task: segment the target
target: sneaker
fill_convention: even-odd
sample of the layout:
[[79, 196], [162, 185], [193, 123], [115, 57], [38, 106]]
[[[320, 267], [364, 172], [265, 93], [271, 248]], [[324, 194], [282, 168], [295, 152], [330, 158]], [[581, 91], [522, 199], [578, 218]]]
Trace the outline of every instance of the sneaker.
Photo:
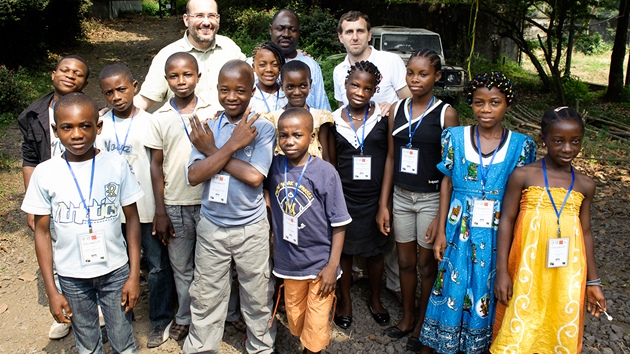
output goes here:
[[189, 325], [180, 325], [175, 322], [175, 323], [171, 326], [169, 334], [170, 338], [174, 339], [174, 340], [178, 341], [185, 338], [187, 335], [189, 331]]
[[70, 324], [64, 323], [53, 322], [50, 328], [48, 336], [51, 339], [60, 339], [68, 335], [70, 330], [71, 326]]
[[147, 348], [154, 348], [159, 346], [165, 342], [169, 337], [169, 333], [171, 326], [173, 322], [172, 321], [165, 325], [156, 325], [152, 330], [148, 338], [147, 344]]

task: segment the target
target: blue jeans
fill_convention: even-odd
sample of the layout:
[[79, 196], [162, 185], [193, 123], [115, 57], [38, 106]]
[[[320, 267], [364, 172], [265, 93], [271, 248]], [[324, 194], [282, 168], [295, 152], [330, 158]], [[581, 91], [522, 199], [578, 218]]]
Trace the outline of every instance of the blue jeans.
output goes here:
[[[149, 318], [153, 328], [158, 325], [166, 325], [173, 319], [174, 313], [171, 302], [173, 294], [174, 288], [173, 276], [168, 254], [168, 248], [160, 242], [157, 237], [152, 236], [152, 223], [141, 223], [141, 245], [144, 257], [148, 265], [149, 272], [147, 281], [149, 293]], [[123, 224], [123, 232], [126, 238], [125, 224]]]
[[99, 299], [106, 325], [110, 345], [114, 353], [137, 353], [133, 335], [132, 320], [131, 312], [126, 313], [120, 303], [122, 296], [122, 290], [124, 283], [128, 280], [130, 272], [128, 264], [100, 277], [83, 279], [66, 277], [59, 275], [59, 280], [63, 294], [69, 303], [72, 313], [71, 322], [76, 342], [77, 349], [80, 354], [89, 353], [103, 353], [101, 339], [101, 332], [99, 324], [97, 305], [97, 294]]

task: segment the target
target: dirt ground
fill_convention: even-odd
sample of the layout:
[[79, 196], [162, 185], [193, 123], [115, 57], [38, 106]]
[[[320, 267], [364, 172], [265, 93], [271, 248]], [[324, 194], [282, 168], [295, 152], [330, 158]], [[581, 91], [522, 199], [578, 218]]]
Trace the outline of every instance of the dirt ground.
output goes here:
[[[16, 123], [0, 131], [0, 353], [76, 353], [72, 335], [60, 340], [48, 340], [47, 333], [52, 321], [36, 260], [32, 233], [26, 226], [26, 217], [19, 209], [24, 193], [20, 164], [20, 150], [21, 136]], [[629, 251], [630, 231], [628, 204], [630, 200], [630, 176], [627, 162], [616, 166], [598, 164], [580, 159], [578, 168], [596, 180], [598, 190], [592, 210], [596, 257], [600, 268], [600, 275], [605, 284], [605, 292], [609, 299], [608, 309], [615, 319], [611, 324], [603, 319], [586, 318], [584, 352], [603, 353], [630, 353], [630, 292], [628, 288], [630, 277]], [[98, 73], [104, 65], [119, 60], [127, 63], [141, 84], [152, 59], [161, 47], [182, 37], [184, 28], [179, 17], [163, 19], [130, 16], [93, 25], [88, 42], [73, 51], [87, 59], [92, 70], [91, 81], [86, 92], [98, 100], [100, 106], [105, 106], [98, 85]], [[355, 309], [355, 329], [349, 332], [333, 330], [334, 343], [327, 352], [388, 353], [402, 352], [404, 341], [392, 344], [371, 321], [364, 309]], [[151, 350], [145, 348], [150, 326], [148, 319], [148, 291], [144, 282], [134, 324], [135, 334], [140, 353], [180, 352], [180, 343], [170, 340], [161, 347]], [[229, 327], [224, 338], [223, 353], [243, 353], [243, 336]], [[283, 352], [298, 352], [299, 344], [288, 332], [281, 316], [277, 343]], [[385, 294], [384, 299], [394, 321], [400, 316], [400, 306], [390, 294]], [[353, 297], [365, 297], [365, 284], [353, 288]], [[106, 346], [106, 352], [112, 351]]]

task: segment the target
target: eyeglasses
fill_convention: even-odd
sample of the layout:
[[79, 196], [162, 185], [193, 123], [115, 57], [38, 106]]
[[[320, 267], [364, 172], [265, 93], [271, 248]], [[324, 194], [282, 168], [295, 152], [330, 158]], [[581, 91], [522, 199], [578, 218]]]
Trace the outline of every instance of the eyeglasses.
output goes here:
[[195, 19], [199, 21], [204, 21], [202, 20], [207, 19], [211, 21], [220, 19], [220, 14], [214, 13], [208, 13], [206, 14], [202, 13], [199, 13], [195, 14], [188, 14], [189, 17], [193, 17]]

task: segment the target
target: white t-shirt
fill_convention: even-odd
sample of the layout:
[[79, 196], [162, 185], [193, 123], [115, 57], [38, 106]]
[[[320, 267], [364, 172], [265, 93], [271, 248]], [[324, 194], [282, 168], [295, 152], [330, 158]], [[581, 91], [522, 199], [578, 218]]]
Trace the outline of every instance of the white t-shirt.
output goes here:
[[54, 122], [54, 111], [52, 107], [49, 107], [49, 124], [51, 124], [49, 128], [50, 135], [51, 149], [51, 157], [60, 156], [62, 155], [65, 150], [65, 147], [61, 144], [60, 139], [56, 137], [52, 128], [52, 122], [53, 124]]
[[81, 162], [70, 162], [71, 166], [84, 198], [89, 201], [90, 217], [94, 234], [101, 234], [105, 239], [107, 261], [86, 265], [82, 265], [79, 237], [89, 233], [87, 214], [73, 177], [64, 159], [60, 157], [54, 157], [38, 165], [33, 172], [21, 209], [25, 212], [37, 215], [52, 215], [56, 238], [52, 240], [53, 252], [53, 260], [58, 274], [66, 277], [81, 278], [93, 278], [107, 274], [119, 268], [128, 262], [126, 243], [122, 234], [120, 218], [122, 207], [135, 203], [144, 195], [125, 158], [112, 154], [102, 152], [96, 155], [94, 162], [94, 176], [92, 192], [90, 197], [90, 185], [93, 159]]
[[[191, 129], [189, 118], [190, 114], [180, 115], [168, 101], [154, 113], [146, 135], [145, 146], [152, 149], [163, 150], [163, 162], [162, 166], [164, 175], [164, 204], [169, 205], [201, 205], [202, 184], [195, 186], [187, 185], [186, 170], [192, 147], [188, 135]], [[200, 120], [215, 119], [216, 109], [199, 97], [195, 111]]]
[[[144, 197], [137, 202], [137, 206], [140, 220], [141, 223], [152, 223], [155, 211], [155, 205], [150, 170], [150, 153], [148, 148], [144, 144], [151, 123], [152, 115], [144, 110], [139, 109], [137, 114], [130, 118], [124, 119], [117, 116], [112, 117], [113, 110], [111, 110], [101, 117], [103, 124], [101, 134], [97, 136], [96, 142], [96, 146], [103, 151], [121, 155], [128, 161], [144, 193]], [[122, 214], [122, 222], [126, 222]]]
[[[392, 104], [399, 100], [397, 91], [407, 86], [406, 79], [406, 68], [403, 61], [398, 55], [389, 52], [379, 51], [370, 46], [371, 50], [371, 54], [367, 60], [375, 64], [382, 75], [382, 80], [378, 86], [378, 92], [374, 94], [372, 101], [377, 103], [386, 102]], [[345, 81], [347, 74], [351, 66], [347, 55], [345, 60], [336, 66], [333, 73], [334, 85], [334, 96], [337, 101], [347, 105], [348, 101], [346, 94]]]
[[277, 110], [282, 109], [288, 102], [288, 101], [282, 89], [280, 88], [274, 93], [267, 93], [257, 88], [256, 89], [250, 103], [253, 112], [260, 113], [264, 113], [273, 112]]

